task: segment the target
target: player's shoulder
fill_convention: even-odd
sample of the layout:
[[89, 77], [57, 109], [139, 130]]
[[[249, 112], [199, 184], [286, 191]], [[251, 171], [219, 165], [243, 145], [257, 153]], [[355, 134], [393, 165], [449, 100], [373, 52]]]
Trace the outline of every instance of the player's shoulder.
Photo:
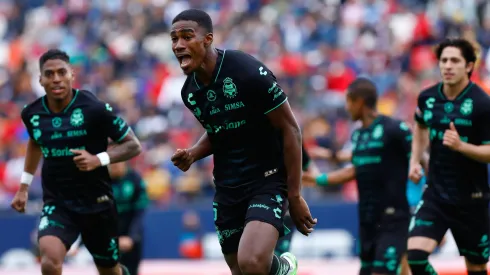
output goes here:
[[21, 112], [21, 116], [22, 118], [26, 118], [30, 116], [34, 115], [38, 113], [46, 111], [45, 110], [45, 109], [43, 101], [44, 100], [43, 97], [39, 97], [34, 101], [24, 106]]
[[394, 117], [388, 116], [384, 116], [384, 124], [389, 128], [396, 129], [396, 130], [400, 129], [405, 131], [410, 130], [410, 128], [408, 124], [404, 121], [400, 119]]
[[419, 99], [423, 99], [437, 96], [438, 93], [441, 85], [442, 85], [441, 83], [437, 83], [422, 90], [419, 95]]
[[467, 95], [476, 101], [476, 102], [481, 103], [488, 104], [490, 101], [490, 96], [478, 85], [472, 82], [471, 84], [469, 93]]
[[94, 94], [91, 92], [87, 90], [83, 90], [79, 89], [81, 90], [77, 90], [78, 94], [77, 96], [78, 100], [90, 109], [93, 110], [99, 110], [103, 109], [110, 108], [109, 104], [102, 101]]
[[[261, 75], [265, 75], [269, 73], [273, 74], [263, 63], [253, 56], [249, 54], [239, 50], [225, 50], [223, 60], [224, 64], [228, 67], [239, 68], [241, 74], [248, 77], [255, 76], [260, 77]], [[239, 66], [236, 65], [239, 64]]]

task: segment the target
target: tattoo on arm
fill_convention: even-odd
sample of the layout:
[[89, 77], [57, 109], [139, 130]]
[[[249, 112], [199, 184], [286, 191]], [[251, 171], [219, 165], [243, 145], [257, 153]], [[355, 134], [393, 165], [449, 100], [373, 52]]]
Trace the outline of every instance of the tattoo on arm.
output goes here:
[[109, 148], [107, 151], [108, 154], [112, 163], [114, 163], [126, 161], [140, 154], [142, 150], [141, 145], [139, 141], [131, 129], [129, 133], [125, 138], [115, 145]]

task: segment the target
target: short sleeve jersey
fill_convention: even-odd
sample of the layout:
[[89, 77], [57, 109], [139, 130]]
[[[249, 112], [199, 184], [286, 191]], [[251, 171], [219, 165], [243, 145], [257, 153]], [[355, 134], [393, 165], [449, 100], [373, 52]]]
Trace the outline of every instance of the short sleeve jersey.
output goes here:
[[410, 149], [412, 135], [410, 129], [406, 123], [389, 117], [380, 115], [375, 120], [369, 127], [356, 129], [352, 135], [352, 163], [355, 169], [359, 195], [359, 215], [361, 223], [376, 223], [381, 221], [393, 219], [406, 218], [410, 215], [406, 194], [406, 185], [408, 178], [408, 170]]
[[284, 165], [282, 137], [281, 133], [270, 124], [267, 114], [286, 102], [287, 98], [272, 72], [263, 64], [253, 57], [240, 51], [228, 50], [218, 50], [218, 57], [212, 83], [207, 86], [203, 84], [192, 74], [188, 76], [181, 93], [184, 104], [191, 111], [207, 132], [211, 143], [214, 156], [214, 175], [216, 186], [220, 188], [232, 188], [270, 181], [285, 181], [286, 173]]
[[451, 149], [443, 144], [444, 133], [449, 127], [450, 122], [453, 122], [462, 141], [477, 145], [490, 144], [490, 97], [477, 85], [471, 82], [454, 100], [448, 100], [444, 94], [442, 82], [423, 91], [418, 98], [418, 104], [415, 114], [415, 119], [419, 125], [429, 128], [430, 144], [430, 157], [427, 193], [450, 204], [464, 203], [489, 197], [487, 164], [479, 162]]
[[79, 212], [92, 212], [104, 209], [113, 198], [108, 171], [107, 167], [101, 167], [89, 172], [80, 171], [76, 166], [73, 160], [74, 156], [70, 149], [85, 150], [94, 155], [106, 151], [109, 137], [114, 141], [119, 142], [129, 133], [130, 129], [123, 119], [117, 116], [110, 105], [100, 101], [88, 91], [80, 90], [73, 90], [73, 98], [69, 105], [60, 113], [52, 113], [48, 107], [47, 100], [45, 96], [38, 99], [23, 109], [21, 116], [31, 139], [40, 146], [44, 158], [42, 170], [42, 176], [43, 198], [45, 203], [52, 202], [62, 203], [71, 210]]

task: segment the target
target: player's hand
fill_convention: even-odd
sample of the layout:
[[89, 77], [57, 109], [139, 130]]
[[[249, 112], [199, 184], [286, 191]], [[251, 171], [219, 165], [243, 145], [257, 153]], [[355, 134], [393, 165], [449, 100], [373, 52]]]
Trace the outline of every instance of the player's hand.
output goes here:
[[450, 128], [445, 131], [443, 138], [443, 144], [453, 150], [458, 151], [461, 146], [462, 142], [453, 122], [450, 122]]
[[28, 196], [28, 191], [22, 190], [18, 190], [15, 195], [11, 203], [11, 207], [20, 213], [24, 213], [27, 204]]
[[289, 198], [289, 209], [291, 217], [296, 227], [303, 235], [307, 236], [314, 230], [313, 228], [317, 223], [317, 218], [313, 219], [308, 206], [306, 202], [301, 195], [300, 197]]
[[308, 172], [304, 172], [302, 176], [302, 182], [303, 186], [315, 187], [317, 185], [316, 182], [316, 176], [314, 173]]
[[119, 248], [121, 252], [127, 252], [133, 249], [134, 243], [130, 236], [120, 236], [119, 239]]
[[419, 163], [410, 163], [409, 172], [409, 179], [413, 182], [417, 184], [418, 184], [423, 176], [423, 172], [422, 165]]
[[71, 149], [70, 152], [72, 152], [75, 156], [73, 159], [77, 167], [80, 171], [91, 171], [101, 166], [101, 164], [100, 159], [96, 156], [89, 153], [85, 150], [81, 150]]
[[194, 159], [192, 155], [189, 151], [188, 149], [177, 149], [177, 151], [175, 152], [171, 158], [171, 160], [176, 167], [177, 167], [184, 172], [186, 172], [194, 162]]

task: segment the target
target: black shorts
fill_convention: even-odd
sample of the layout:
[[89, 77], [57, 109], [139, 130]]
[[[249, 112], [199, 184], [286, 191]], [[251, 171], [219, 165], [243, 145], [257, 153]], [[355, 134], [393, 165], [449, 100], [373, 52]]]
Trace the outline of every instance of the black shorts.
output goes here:
[[359, 256], [363, 267], [369, 267], [372, 273], [383, 274], [396, 274], [401, 261], [402, 256], [405, 254], [407, 247], [408, 232], [409, 218], [377, 224], [361, 224], [359, 229], [360, 231], [360, 239]]
[[439, 202], [425, 195], [417, 207], [416, 211], [410, 223], [409, 230], [409, 236], [412, 237], [420, 236], [432, 239], [439, 243], [443, 238], [449, 228], [459, 249], [460, 255], [465, 257], [470, 263], [477, 264], [484, 264], [488, 262], [490, 245], [489, 238], [489, 230], [490, 232], [488, 202], [476, 202], [462, 206], [458, 206]]
[[[213, 202], [214, 218], [215, 226], [223, 254], [232, 254], [238, 251], [239, 242], [245, 226], [249, 221], [261, 221], [272, 225], [278, 230], [280, 238], [289, 233], [289, 229], [283, 225], [284, 216], [287, 210], [288, 205], [287, 200], [287, 193], [282, 189], [278, 188], [277, 191], [266, 190], [257, 193], [245, 199], [238, 203], [231, 205], [225, 205], [217, 202]], [[219, 196], [224, 196], [224, 194], [219, 194]]]
[[100, 267], [110, 268], [115, 266], [119, 261], [120, 256], [118, 243], [117, 212], [115, 206], [101, 212], [86, 214], [81, 214], [55, 204], [45, 204], [41, 216], [38, 229], [38, 240], [44, 236], [54, 236], [60, 239], [64, 244], [68, 251], [71, 246], [76, 240], [80, 234], [84, 244], [92, 256], [96, 265]]
[[291, 243], [295, 226], [293, 221], [290, 215], [285, 215], [284, 220], [284, 226], [291, 230], [290, 233], [283, 236], [278, 239], [275, 250], [275, 254], [279, 256], [284, 253], [289, 252], [291, 247]]

